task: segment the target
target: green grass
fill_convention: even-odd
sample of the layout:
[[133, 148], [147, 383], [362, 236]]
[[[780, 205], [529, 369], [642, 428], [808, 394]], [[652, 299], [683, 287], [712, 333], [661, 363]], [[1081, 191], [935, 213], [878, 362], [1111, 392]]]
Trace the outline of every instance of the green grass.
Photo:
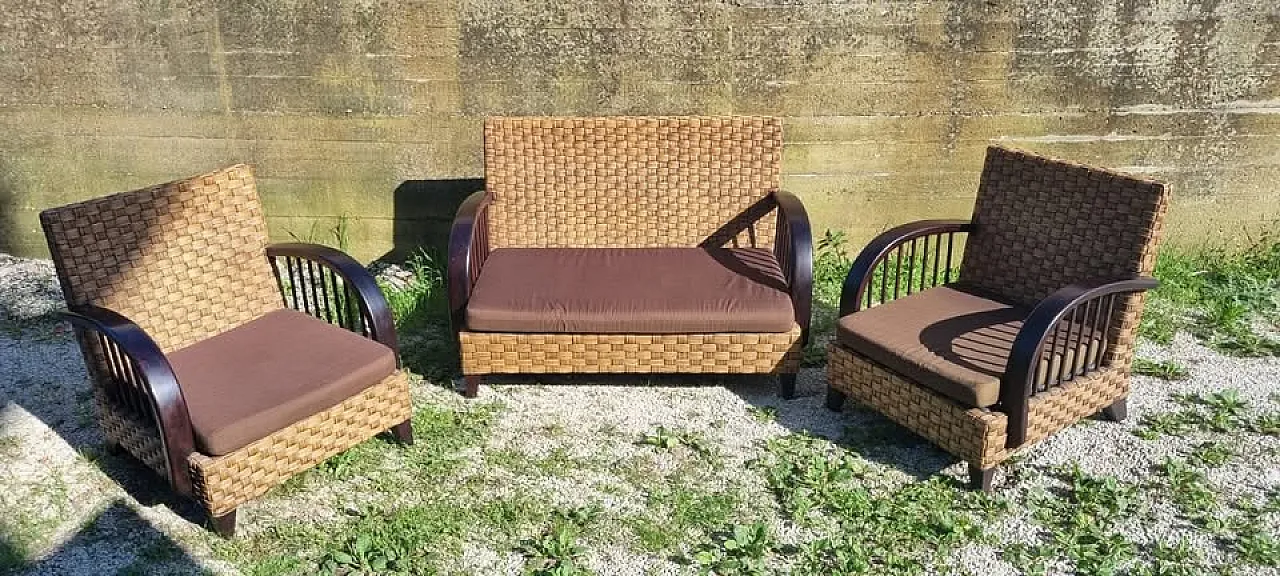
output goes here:
[[584, 530], [594, 522], [600, 511], [595, 508], [578, 508], [569, 510], [558, 510], [554, 512], [547, 526], [534, 537], [523, 540], [516, 549], [525, 557], [525, 573], [531, 576], [585, 576], [593, 574], [582, 565], [586, 550], [579, 540]]
[[457, 343], [450, 326], [444, 262], [424, 251], [419, 251], [409, 258], [405, 265], [411, 276], [404, 285], [381, 284], [401, 337], [401, 357], [406, 367], [434, 382], [447, 382], [459, 375]]
[[638, 540], [642, 551], [652, 553], [673, 552], [692, 536], [705, 535], [728, 523], [742, 500], [742, 495], [730, 490], [712, 491], [699, 487], [693, 479], [677, 476], [648, 491], [646, 506], [650, 513], [629, 518], [623, 520]]
[[1172, 381], [1179, 381], [1188, 379], [1191, 376], [1189, 370], [1179, 363], [1172, 360], [1155, 361], [1139, 357], [1134, 359], [1132, 369], [1134, 373], [1151, 376], [1162, 379]]
[[823, 531], [827, 535], [801, 544], [797, 574], [920, 573], [924, 565], [940, 568], [948, 552], [964, 544], [991, 538], [982, 528], [1005, 510], [1003, 501], [982, 493], [969, 491], [951, 481], [937, 477], [891, 489], [875, 489], [880, 474], [847, 450], [822, 439], [803, 435], [790, 435], [767, 442], [767, 456], [758, 465], [783, 512], [800, 525]]
[[766, 560], [775, 546], [774, 538], [768, 526], [760, 521], [748, 525], [737, 524], [717, 535], [713, 541], [705, 543], [694, 554], [693, 559], [699, 568], [700, 574], [714, 574], [722, 576], [762, 576], [770, 573]]
[[1133, 434], [1146, 439], [1154, 439], [1164, 435], [1183, 436], [1193, 432], [1209, 432], [1229, 434], [1248, 432], [1270, 434], [1276, 419], [1274, 414], [1264, 413], [1253, 417], [1248, 414], [1248, 404], [1240, 398], [1237, 390], [1229, 389], [1205, 395], [1175, 395], [1174, 400], [1181, 407], [1176, 411], [1144, 415]]
[[[509, 510], [464, 503], [465, 491], [452, 485], [457, 471], [467, 462], [461, 454], [485, 442], [500, 405], [476, 404], [460, 408], [427, 405], [414, 410], [415, 445], [406, 447], [384, 439], [373, 439], [331, 459], [304, 476], [308, 478], [273, 496], [306, 498], [304, 489], [355, 481], [365, 504], [349, 511], [349, 516], [311, 521], [287, 521], [261, 526], [262, 532], [228, 541], [214, 541], [214, 551], [249, 574], [270, 575], [315, 572], [322, 574], [434, 574], [441, 554], [457, 554], [465, 535], [488, 528], [495, 530], [510, 528]], [[524, 520], [536, 516], [536, 512], [526, 508]]]
[[1162, 285], [1151, 293], [1140, 332], [1143, 336], [1160, 343], [1169, 343], [1178, 330], [1187, 330], [1221, 352], [1242, 355], [1272, 355], [1280, 353], [1280, 342], [1257, 334], [1253, 324], [1262, 323], [1276, 328], [1280, 310], [1280, 237], [1268, 234], [1242, 250], [1211, 248], [1192, 249], [1164, 247], [1157, 262], [1155, 273]]
[[1112, 478], [1088, 475], [1075, 464], [1059, 471], [1067, 485], [1061, 495], [1042, 493], [1032, 498], [1033, 516], [1046, 531], [1038, 544], [1014, 548], [1005, 558], [1028, 574], [1043, 574], [1048, 562], [1069, 563], [1077, 574], [1115, 575], [1131, 563], [1137, 555], [1137, 547], [1117, 530], [1116, 525], [1128, 517], [1141, 513], [1142, 504], [1138, 487]]

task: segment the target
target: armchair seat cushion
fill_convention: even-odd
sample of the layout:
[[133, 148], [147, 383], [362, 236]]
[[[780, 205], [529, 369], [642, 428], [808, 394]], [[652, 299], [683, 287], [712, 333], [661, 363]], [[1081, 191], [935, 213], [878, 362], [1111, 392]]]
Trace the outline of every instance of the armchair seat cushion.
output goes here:
[[785, 333], [795, 325], [795, 315], [781, 268], [771, 250], [756, 248], [505, 248], [489, 253], [466, 308], [466, 329], [481, 332], [621, 334], [682, 334], [732, 332], [747, 333]]
[[[1010, 304], [957, 285], [948, 285], [929, 289], [840, 318], [837, 328], [837, 343], [967, 407], [987, 408], [998, 404], [1001, 378], [1005, 370], [1014, 340], [1030, 312], [1027, 308]], [[1089, 333], [1079, 323], [1070, 333], [1071, 346], [1066, 346], [1068, 331], [1060, 329], [1060, 350], [1067, 350], [1065, 362], [1068, 367], [1078, 367], [1095, 362], [1103, 349], [1099, 334]], [[1054, 373], [1064, 361], [1062, 352], [1054, 355], [1047, 350], [1038, 367], [1037, 382]]]
[[225, 455], [296, 422], [334, 406], [391, 375], [397, 367], [394, 351], [381, 344], [291, 309], [276, 310], [227, 331], [167, 355], [187, 404], [197, 450], [211, 456]]

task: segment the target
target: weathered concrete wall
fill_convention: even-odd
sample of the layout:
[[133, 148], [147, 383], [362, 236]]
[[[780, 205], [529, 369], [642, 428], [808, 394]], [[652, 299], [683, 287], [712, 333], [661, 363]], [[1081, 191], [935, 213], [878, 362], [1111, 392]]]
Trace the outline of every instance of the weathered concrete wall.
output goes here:
[[1170, 230], [1176, 241], [1227, 240], [1277, 224], [1280, 208], [1280, 4], [1273, 0], [622, 0], [611, 2], [548, 0], [280, 0], [27, 0], [3, 2], [0, 17], [0, 250], [32, 255], [45, 251], [35, 213], [51, 205], [150, 184], [240, 161], [255, 164], [274, 235], [323, 236], [344, 215], [355, 252], [365, 259], [439, 235], [453, 207], [481, 175], [480, 124], [490, 114], [633, 114], [758, 113], [786, 116], [785, 185], [804, 197], [818, 228], [844, 228], [857, 242], [894, 223], [922, 217], [963, 217], [969, 210], [985, 145], [995, 142], [1166, 178], [1176, 186]]

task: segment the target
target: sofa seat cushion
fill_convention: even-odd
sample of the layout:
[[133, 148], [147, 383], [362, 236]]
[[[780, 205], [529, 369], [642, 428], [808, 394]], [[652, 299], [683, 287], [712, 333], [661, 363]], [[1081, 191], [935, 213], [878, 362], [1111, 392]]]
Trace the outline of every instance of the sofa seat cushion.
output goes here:
[[[932, 288], [840, 318], [837, 328], [837, 343], [967, 407], [987, 408], [998, 404], [1001, 378], [1006, 368], [1013, 342], [1030, 311], [955, 285]], [[1078, 327], [1071, 332], [1071, 343], [1080, 343], [1065, 354], [1066, 366], [1080, 368], [1084, 362], [1091, 364], [1101, 355], [1103, 346], [1097, 335]], [[1052, 354], [1047, 350], [1037, 368], [1037, 383], [1043, 383], [1064, 361], [1064, 353]], [[1066, 350], [1066, 330], [1060, 332], [1060, 350]]]
[[338, 404], [386, 378], [397, 369], [394, 351], [382, 344], [292, 310], [276, 310], [222, 333], [167, 355], [187, 404], [198, 452], [219, 457]]
[[466, 329], [481, 332], [623, 334], [756, 333], [787, 333], [795, 324], [794, 312], [782, 271], [772, 252], [766, 249], [640, 248], [507, 248], [493, 251], [486, 259], [466, 309]]

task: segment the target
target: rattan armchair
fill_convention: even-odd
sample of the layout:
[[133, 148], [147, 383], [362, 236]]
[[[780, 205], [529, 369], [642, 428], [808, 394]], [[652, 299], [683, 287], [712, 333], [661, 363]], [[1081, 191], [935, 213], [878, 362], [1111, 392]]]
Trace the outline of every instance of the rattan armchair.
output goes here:
[[410, 397], [406, 374], [398, 369], [396, 335], [387, 304], [372, 277], [362, 266], [337, 250], [310, 244], [267, 244], [266, 225], [249, 167], [237, 166], [193, 178], [46, 210], [41, 219], [79, 343], [90, 373], [96, 404], [108, 447], [127, 451], [165, 478], [178, 493], [195, 498], [207, 511], [216, 532], [229, 537], [235, 532], [236, 507], [341, 451], [388, 429], [400, 442], [412, 442]]
[[783, 396], [792, 396], [809, 325], [812, 272], [810, 229], [804, 208], [796, 197], [778, 188], [782, 141], [780, 120], [766, 117], [611, 117], [607, 118], [489, 118], [484, 125], [485, 191], [475, 193], [461, 205], [451, 231], [448, 262], [448, 286], [453, 326], [459, 338], [466, 397], [475, 395], [484, 375], [510, 373], [779, 373]]
[[[971, 221], [924, 221], [897, 227], [876, 238], [857, 257], [842, 289], [837, 335], [829, 349], [827, 406], [838, 411], [847, 397], [881, 413], [969, 463], [971, 485], [989, 491], [996, 466], [1019, 450], [1099, 411], [1115, 420], [1124, 419], [1135, 340], [1146, 291], [1158, 285], [1151, 275], [1167, 203], [1166, 187], [1159, 183], [996, 147], [989, 148]], [[962, 257], [953, 257], [964, 239]]]

